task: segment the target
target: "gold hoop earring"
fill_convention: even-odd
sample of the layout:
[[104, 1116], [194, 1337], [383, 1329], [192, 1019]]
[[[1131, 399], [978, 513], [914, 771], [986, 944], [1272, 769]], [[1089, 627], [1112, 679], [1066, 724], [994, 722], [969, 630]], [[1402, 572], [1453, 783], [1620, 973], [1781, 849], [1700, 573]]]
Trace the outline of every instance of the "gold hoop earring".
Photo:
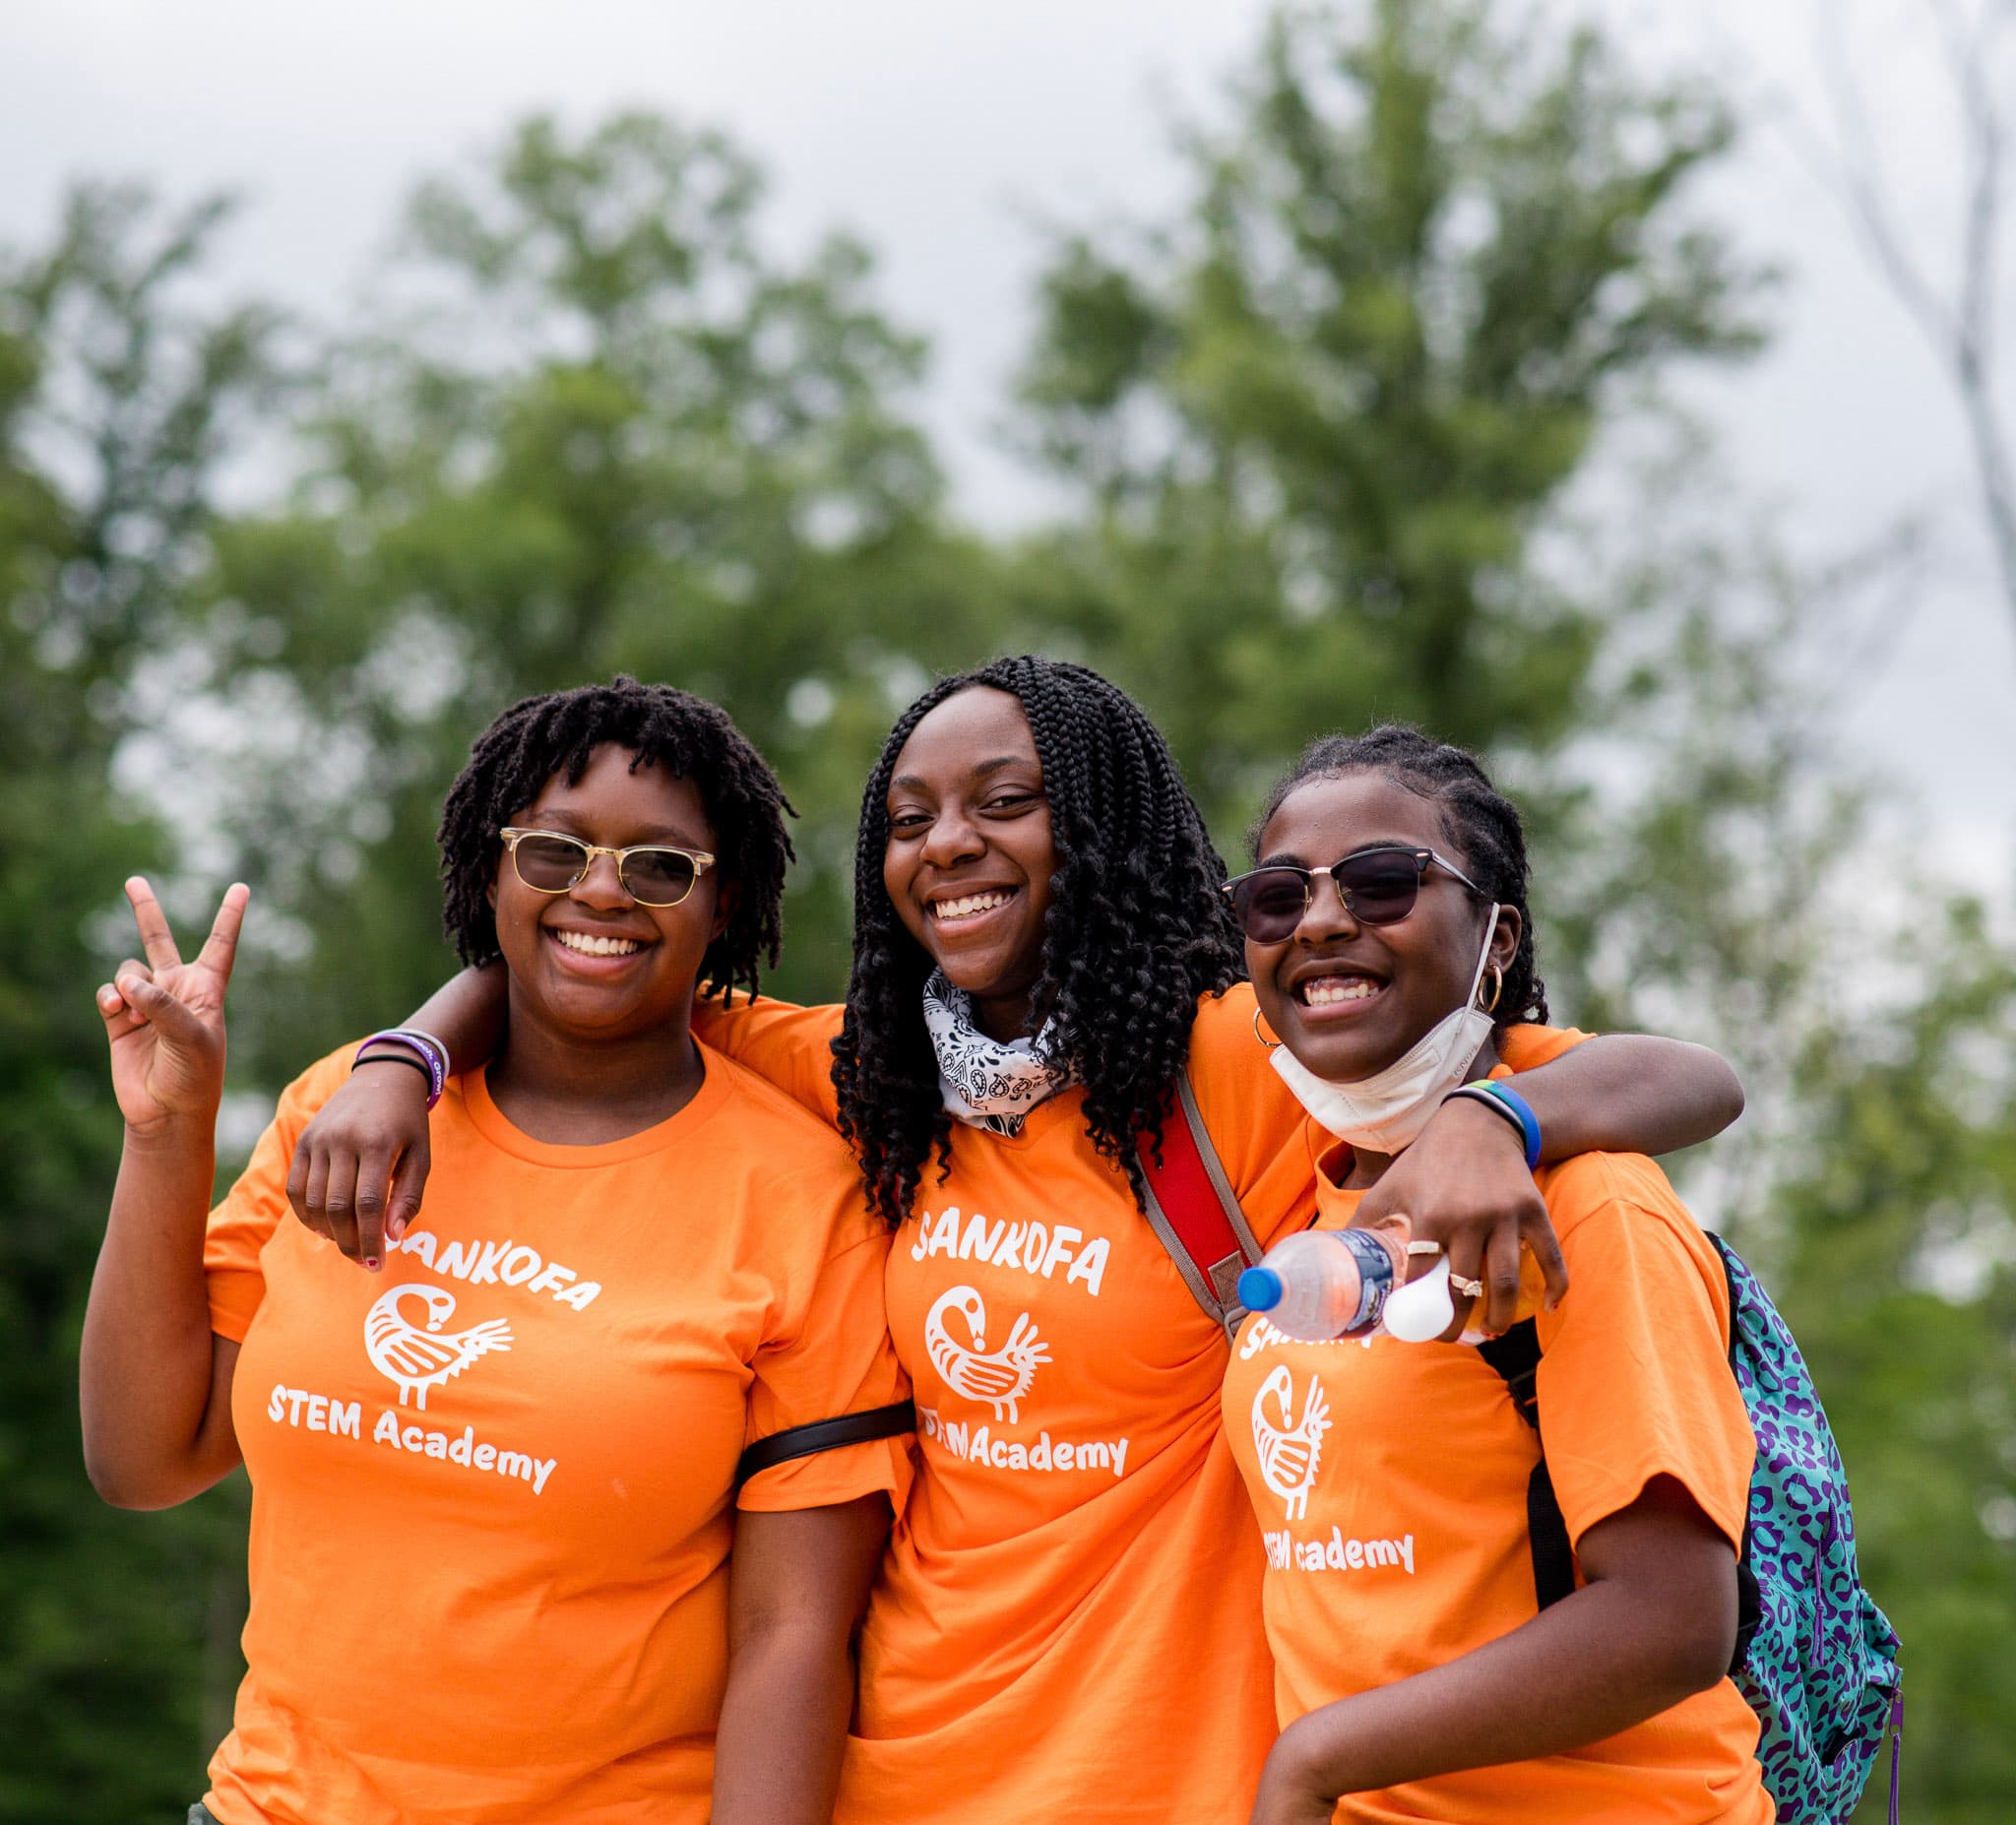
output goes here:
[[1279, 1039], [1269, 1040], [1260, 1031], [1261, 1011], [1256, 1004], [1253, 1011], [1252, 1022], [1254, 1037], [1264, 1049], [1272, 1049], [1280, 1043]]
[[1481, 1002], [1481, 1010], [1489, 1014], [1494, 1014], [1502, 993], [1503, 973], [1495, 964], [1486, 967], [1490, 979], [1490, 992], [1488, 1000]]

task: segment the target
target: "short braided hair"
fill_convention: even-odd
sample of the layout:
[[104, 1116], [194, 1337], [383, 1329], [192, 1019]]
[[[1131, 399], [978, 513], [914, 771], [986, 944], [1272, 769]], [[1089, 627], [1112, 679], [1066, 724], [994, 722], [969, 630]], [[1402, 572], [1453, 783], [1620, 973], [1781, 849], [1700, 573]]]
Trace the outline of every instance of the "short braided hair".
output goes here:
[[931, 960], [901, 925], [883, 884], [888, 791], [899, 753], [923, 718], [953, 695], [982, 686], [1017, 698], [1030, 724], [1050, 809], [1055, 861], [1039, 976], [1032, 993], [1033, 1026], [1049, 1021], [1049, 1055], [1071, 1066], [1085, 1091], [1085, 1126], [1098, 1152], [1124, 1169], [1139, 1203], [1144, 1193], [1137, 1139], [1160, 1130], [1187, 1056], [1198, 997], [1221, 991], [1243, 976], [1243, 954], [1222, 887], [1226, 872], [1166, 743], [1138, 704], [1100, 674], [1080, 664], [1022, 655], [943, 679], [920, 696], [898, 720], [867, 782], [856, 847], [853, 961], [842, 1034], [833, 1044], [841, 1129], [857, 1153], [870, 1199], [893, 1226], [908, 1215], [931, 1150], [948, 1168], [950, 1118], [941, 1106], [936, 1062], [920, 1002]]
[[1382, 724], [1356, 736], [1327, 736], [1312, 742], [1273, 789], [1250, 832], [1249, 845], [1256, 858], [1264, 828], [1292, 791], [1306, 781], [1374, 772], [1399, 787], [1436, 803], [1441, 823], [1467, 871], [1489, 899], [1517, 911], [1521, 919], [1520, 944], [1504, 978], [1495, 1016], [1497, 1028], [1549, 1020], [1545, 987], [1537, 971], [1534, 923], [1528, 903], [1530, 874], [1523, 825], [1518, 809], [1495, 788], [1480, 761], [1470, 752], [1403, 724]]
[[651, 764], [697, 787], [714, 832], [720, 885], [737, 890], [728, 922], [703, 953], [701, 986], [729, 996], [738, 983], [754, 995], [763, 964], [775, 965], [781, 944], [783, 887], [793, 852], [784, 819], [795, 814], [768, 764], [720, 707], [674, 687], [618, 675], [610, 682], [525, 698], [500, 715], [473, 742], [470, 760], [447, 793], [439, 831], [445, 929], [466, 964], [484, 964], [499, 956], [494, 917], [487, 896], [503, 850], [497, 830], [530, 803], [555, 775], [577, 785], [596, 747], [607, 743], [632, 751], [631, 772]]

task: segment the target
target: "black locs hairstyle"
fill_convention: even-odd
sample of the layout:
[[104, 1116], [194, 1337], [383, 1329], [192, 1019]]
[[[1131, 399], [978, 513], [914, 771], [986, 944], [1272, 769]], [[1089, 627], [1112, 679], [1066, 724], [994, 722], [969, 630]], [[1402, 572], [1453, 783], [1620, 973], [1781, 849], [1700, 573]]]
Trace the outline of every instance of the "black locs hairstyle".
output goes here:
[[1505, 975], [1495, 1014], [1497, 1028], [1549, 1019], [1544, 984], [1537, 973], [1533, 918], [1528, 905], [1529, 869], [1523, 825], [1517, 808], [1497, 790], [1474, 754], [1404, 724], [1382, 724], [1356, 736], [1327, 736], [1314, 741], [1274, 787], [1250, 833], [1255, 851], [1265, 826], [1292, 790], [1306, 781], [1372, 772], [1437, 805], [1441, 821], [1468, 873], [1489, 899], [1518, 912], [1521, 921], [1520, 945]]
[[714, 830], [720, 883], [737, 890], [729, 920], [703, 955], [701, 985], [728, 994], [737, 983], [754, 994], [763, 964], [775, 965], [781, 942], [781, 905], [786, 868], [794, 855], [783, 819], [794, 813], [770, 767], [720, 707], [680, 690], [620, 675], [610, 682], [526, 698], [503, 713], [474, 740], [470, 761], [448, 791], [438, 835], [445, 888], [444, 925], [465, 963], [482, 964], [499, 956], [494, 917], [486, 897], [503, 850], [497, 831], [534, 801], [547, 781], [562, 774], [570, 786], [579, 782], [596, 747], [606, 742], [633, 751], [632, 770], [651, 764], [696, 785]]
[[1086, 1127], [1100, 1153], [1125, 1169], [1139, 1201], [1143, 1190], [1136, 1136], [1159, 1128], [1185, 1061], [1198, 996], [1224, 989], [1243, 975], [1242, 951], [1221, 887], [1226, 872], [1164, 738], [1137, 704], [1101, 674], [1073, 663], [1023, 655], [941, 680], [910, 706], [891, 732], [866, 785], [856, 847], [853, 962], [842, 1035], [833, 1044], [841, 1129], [856, 1150], [871, 1200], [893, 1226], [908, 1213], [932, 1147], [945, 1163], [950, 1130], [920, 999], [931, 961], [900, 924], [883, 884], [888, 790], [898, 755], [920, 721], [951, 695], [984, 685], [1016, 696], [1030, 724], [1049, 802], [1055, 861], [1032, 1019], [1050, 1022], [1047, 1054], [1072, 1066], [1085, 1091]]

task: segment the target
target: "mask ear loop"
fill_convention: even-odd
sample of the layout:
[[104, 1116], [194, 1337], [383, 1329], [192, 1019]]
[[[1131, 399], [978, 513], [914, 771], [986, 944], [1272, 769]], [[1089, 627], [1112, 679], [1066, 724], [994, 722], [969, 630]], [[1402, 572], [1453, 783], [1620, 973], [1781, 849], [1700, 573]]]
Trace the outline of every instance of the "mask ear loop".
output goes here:
[[1479, 1006], [1479, 992], [1488, 966], [1493, 978], [1491, 1001], [1480, 1006], [1482, 1012], [1494, 1013], [1502, 990], [1502, 971], [1489, 963], [1490, 949], [1495, 937], [1497, 916], [1502, 909], [1501, 903], [1492, 902], [1487, 916], [1485, 935], [1466, 1005]]

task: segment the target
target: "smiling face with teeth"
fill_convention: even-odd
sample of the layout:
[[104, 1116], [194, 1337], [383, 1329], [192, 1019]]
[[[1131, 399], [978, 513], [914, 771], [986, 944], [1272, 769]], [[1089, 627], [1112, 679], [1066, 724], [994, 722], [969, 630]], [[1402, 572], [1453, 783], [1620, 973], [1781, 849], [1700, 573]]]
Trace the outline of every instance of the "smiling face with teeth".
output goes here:
[[[534, 1034], [554, 1041], [632, 1039], [663, 1035], [670, 1048], [684, 1048], [694, 987], [707, 947], [727, 917], [715, 869], [703, 873], [685, 900], [672, 907], [642, 906], [622, 886], [612, 857], [598, 854], [580, 881], [563, 893], [545, 894], [524, 884], [507, 856], [501, 858], [490, 892], [498, 939], [509, 973], [512, 1042]], [[699, 787], [650, 764], [632, 772], [633, 752], [612, 743], [596, 748], [580, 780], [571, 786], [558, 774], [511, 820], [514, 826], [559, 833], [609, 849], [656, 844], [713, 852], [718, 846]]]
[[[1314, 880], [1309, 905], [1295, 932], [1278, 944], [1246, 944], [1248, 968], [1264, 1020], [1305, 1067], [1331, 1082], [1355, 1082], [1389, 1067], [1467, 998], [1484, 937], [1484, 908], [1461, 881], [1432, 866], [1423, 876], [1414, 911], [1394, 924], [1363, 925], [1350, 914], [1327, 876]], [[1435, 850], [1468, 871], [1462, 849], [1433, 802], [1374, 772], [1306, 779], [1288, 793], [1260, 833], [1260, 861], [1317, 868], [1374, 845]], [[1518, 949], [1519, 914], [1504, 908], [1493, 935], [1490, 960], [1503, 970]]]
[[976, 1023], [990, 1037], [1006, 1041], [1028, 1032], [1031, 991], [1040, 976], [1044, 922], [1057, 861], [1040, 759], [1026, 715], [1013, 693], [976, 686], [947, 698], [919, 721], [897, 757], [887, 797], [888, 831], [883, 883], [904, 927], [952, 982], [974, 998]]

